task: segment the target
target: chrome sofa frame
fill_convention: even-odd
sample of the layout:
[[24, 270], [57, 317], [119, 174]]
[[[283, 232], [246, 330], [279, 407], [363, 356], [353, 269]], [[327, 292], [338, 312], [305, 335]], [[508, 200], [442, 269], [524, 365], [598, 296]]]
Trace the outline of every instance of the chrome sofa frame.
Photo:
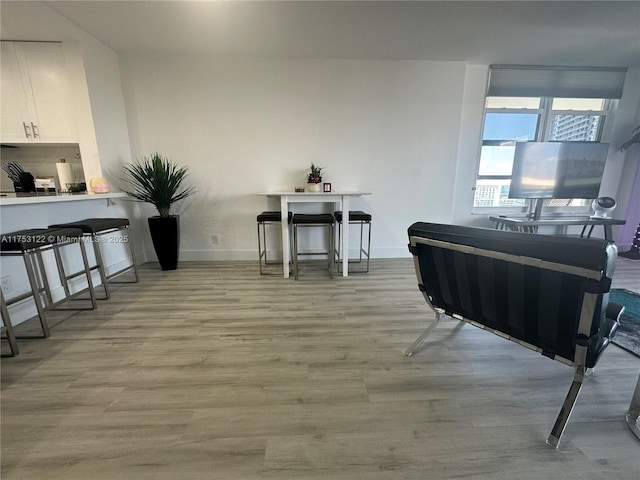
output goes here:
[[413, 255], [419, 286], [427, 303], [436, 314], [436, 319], [404, 353], [410, 357], [418, 351], [443, 316], [467, 322], [575, 368], [574, 379], [546, 443], [557, 448], [577, 399], [585, 377], [595, 365], [616, 330], [623, 307], [608, 302], [608, 294], [615, 265], [617, 250], [614, 244], [601, 240], [560, 237], [447, 225], [416, 223], [409, 228], [409, 250]]

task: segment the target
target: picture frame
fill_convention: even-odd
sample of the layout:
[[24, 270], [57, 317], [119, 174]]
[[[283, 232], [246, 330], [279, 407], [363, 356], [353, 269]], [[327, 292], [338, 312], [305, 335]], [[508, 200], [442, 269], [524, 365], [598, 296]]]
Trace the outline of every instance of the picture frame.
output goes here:
[[332, 191], [332, 188], [331, 183], [326, 182], [324, 183], [323, 184], [323, 192], [328, 193]]

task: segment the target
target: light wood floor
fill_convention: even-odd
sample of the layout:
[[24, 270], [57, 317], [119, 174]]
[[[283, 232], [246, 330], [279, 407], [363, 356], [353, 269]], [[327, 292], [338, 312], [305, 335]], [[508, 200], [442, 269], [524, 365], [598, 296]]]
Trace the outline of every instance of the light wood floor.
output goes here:
[[[544, 444], [571, 383], [572, 369], [477, 328], [452, 321], [441, 322], [424, 351], [409, 359], [402, 353], [433, 318], [417, 288], [411, 259], [373, 261], [370, 274], [329, 280], [324, 272], [304, 270], [299, 281], [260, 276], [254, 263], [182, 263], [178, 272], [162, 272], [153, 263], [143, 266], [140, 283], [121, 286], [97, 311], [80, 313], [53, 327], [51, 339], [20, 341], [21, 355], [2, 360], [1, 427], [2, 479], [126, 480], [243, 479], [435, 479], [458, 478], [499, 479], [640, 479], [640, 443], [626, 427], [624, 419], [640, 369], [640, 360], [615, 346], [609, 346], [595, 372], [586, 382], [558, 451]], [[640, 262], [621, 259], [613, 285], [640, 290]]]

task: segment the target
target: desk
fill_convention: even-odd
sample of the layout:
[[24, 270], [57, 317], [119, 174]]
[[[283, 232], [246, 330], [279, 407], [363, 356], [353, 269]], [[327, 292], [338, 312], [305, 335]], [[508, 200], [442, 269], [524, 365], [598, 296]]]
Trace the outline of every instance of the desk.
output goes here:
[[597, 225], [602, 225], [604, 229], [605, 239], [613, 242], [612, 225], [624, 225], [627, 221], [620, 219], [584, 216], [582, 217], [562, 217], [533, 220], [525, 217], [513, 217], [491, 216], [490, 220], [496, 222], [495, 229], [502, 229], [509, 228], [515, 231], [531, 233], [537, 233], [538, 226], [560, 226], [564, 227], [572, 225], [583, 225], [581, 236], [584, 236], [587, 226], [591, 227], [586, 237], [590, 237], [594, 227]]
[[343, 275], [344, 277], [348, 276], [348, 258], [349, 230], [348, 226], [349, 220], [350, 197], [358, 197], [371, 194], [370, 192], [348, 191], [338, 192], [269, 192], [259, 194], [270, 197], [280, 197], [280, 204], [282, 227], [283, 261], [284, 277], [289, 279], [290, 245], [289, 231], [287, 217], [290, 203], [335, 203], [335, 210], [343, 210], [343, 225], [346, 227], [342, 229]]

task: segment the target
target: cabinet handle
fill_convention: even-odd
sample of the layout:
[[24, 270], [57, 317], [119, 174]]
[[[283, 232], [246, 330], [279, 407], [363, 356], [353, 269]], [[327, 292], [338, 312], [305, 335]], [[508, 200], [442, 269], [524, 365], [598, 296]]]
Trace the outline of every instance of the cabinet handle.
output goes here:
[[24, 122], [23, 121], [23, 126], [26, 138], [28, 139], [31, 138], [31, 134], [30, 127]]
[[31, 125], [34, 139], [37, 137], [39, 137], [39, 130], [37, 126], [32, 122], [31, 121]]

